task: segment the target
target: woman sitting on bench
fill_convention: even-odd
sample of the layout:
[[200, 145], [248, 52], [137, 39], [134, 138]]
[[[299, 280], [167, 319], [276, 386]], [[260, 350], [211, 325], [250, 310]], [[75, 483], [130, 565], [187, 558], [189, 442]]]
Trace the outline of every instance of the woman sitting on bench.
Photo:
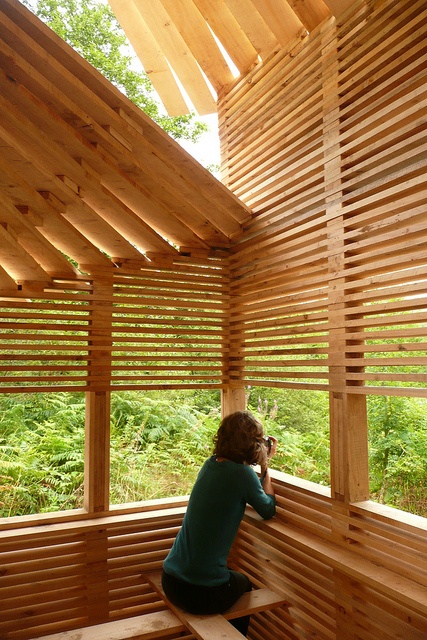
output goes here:
[[[199, 614], [222, 613], [237, 601], [244, 592], [252, 590], [248, 576], [227, 568], [227, 558], [248, 503], [266, 520], [275, 515], [275, 496], [268, 470], [268, 459], [276, 453], [277, 439], [264, 437], [262, 424], [250, 413], [245, 411], [231, 414], [223, 420], [214, 439], [214, 455], [206, 461], [200, 471], [192, 491], [182, 526], [163, 565], [162, 584], [165, 594], [172, 603], [192, 613]], [[245, 636], [249, 623], [249, 616], [229, 621]], [[251, 465], [261, 465], [261, 481]]]

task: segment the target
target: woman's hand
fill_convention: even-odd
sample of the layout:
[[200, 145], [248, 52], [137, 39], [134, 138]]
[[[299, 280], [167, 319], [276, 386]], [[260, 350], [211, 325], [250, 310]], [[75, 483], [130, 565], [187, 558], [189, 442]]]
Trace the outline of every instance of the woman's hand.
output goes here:
[[270, 495], [275, 495], [274, 488], [272, 484], [268, 469], [268, 461], [276, 454], [278, 441], [274, 436], [268, 436], [269, 440], [271, 444], [268, 451], [264, 461], [261, 465], [261, 482], [263, 486], [264, 492]]
[[260, 466], [261, 466], [261, 473], [264, 478], [266, 474], [268, 469], [268, 461], [276, 454], [278, 441], [275, 437], [271, 436], [268, 436], [271, 446], [267, 450], [266, 452], [267, 454], [264, 459]]
[[268, 459], [272, 458], [276, 453], [277, 451], [277, 447], [278, 441], [275, 437], [271, 436], [268, 436], [271, 443], [271, 445], [270, 449], [268, 453]]

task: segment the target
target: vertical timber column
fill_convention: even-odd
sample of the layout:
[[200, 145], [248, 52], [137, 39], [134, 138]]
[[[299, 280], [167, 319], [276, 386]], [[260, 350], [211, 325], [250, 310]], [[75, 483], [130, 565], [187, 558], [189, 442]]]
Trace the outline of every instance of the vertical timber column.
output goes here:
[[233, 320], [235, 315], [234, 311], [238, 294], [237, 285], [233, 278], [233, 270], [232, 263], [230, 267], [231, 277], [229, 288], [230, 293], [228, 297], [229, 301], [225, 312], [227, 315], [224, 325], [224, 340], [227, 344], [227, 348], [224, 353], [223, 360], [223, 386], [221, 396], [221, 415], [224, 417], [236, 411], [241, 411], [246, 409], [246, 400], [244, 382], [244, 334], [242, 336], [241, 321], [237, 327]]
[[[343, 209], [342, 162], [340, 143], [340, 125], [338, 39], [336, 33], [336, 27], [329, 20], [324, 29], [324, 47], [322, 51], [323, 67], [323, 119], [326, 207], [326, 214], [328, 238], [329, 286], [329, 323], [330, 329], [329, 356], [331, 450], [331, 487], [336, 509], [346, 511], [347, 503], [368, 499], [369, 493], [368, 458], [366, 402], [364, 395], [353, 394], [348, 391], [347, 376], [347, 346], [352, 339], [347, 326], [347, 311], [352, 305], [347, 293], [345, 228], [346, 220]], [[335, 30], [333, 38], [331, 29]]]
[[[244, 341], [238, 328], [233, 331], [233, 310], [236, 300], [236, 283], [233, 279], [233, 258], [230, 257], [230, 276], [231, 280], [230, 287], [229, 303], [227, 311], [228, 316], [224, 326], [224, 339], [228, 340], [228, 349], [224, 358], [223, 367], [224, 383], [221, 394], [221, 415], [224, 417], [236, 411], [246, 410], [246, 397], [243, 379], [244, 371]], [[221, 90], [218, 95], [218, 129], [220, 141], [221, 167], [221, 180], [227, 187], [229, 165], [230, 159], [228, 146], [227, 107], [227, 98], [225, 90]]]
[[229, 386], [222, 390], [221, 399], [221, 412], [222, 418], [236, 411], [241, 411], [245, 410], [246, 406], [246, 399], [245, 390], [243, 384], [242, 385], [233, 387]]
[[93, 272], [93, 298], [89, 342], [91, 355], [89, 371], [88, 390], [86, 394], [85, 464], [85, 493], [84, 505], [88, 513], [97, 513], [107, 511], [109, 507], [110, 453], [110, 394], [111, 364], [112, 330], [112, 306], [113, 276], [112, 271]]

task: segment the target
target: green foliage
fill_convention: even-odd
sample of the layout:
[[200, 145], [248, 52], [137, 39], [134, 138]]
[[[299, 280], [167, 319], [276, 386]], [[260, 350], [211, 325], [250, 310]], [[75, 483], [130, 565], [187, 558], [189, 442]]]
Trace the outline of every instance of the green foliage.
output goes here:
[[82, 394], [29, 394], [1, 396], [0, 445], [0, 516], [20, 515], [73, 508], [81, 506], [83, 482], [84, 399]]
[[[218, 427], [218, 412], [202, 413], [188, 404], [183, 403], [179, 393], [167, 400], [156, 398], [145, 398], [133, 399], [140, 407], [136, 420], [126, 418], [122, 410], [121, 415], [121, 428], [116, 424], [113, 430], [111, 473], [111, 503], [122, 503], [185, 494], [189, 492], [203, 461], [211, 454], [213, 446], [212, 439]], [[121, 398], [119, 403], [123, 410]]]
[[308, 432], [312, 430], [314, 425], [325, 426], [329, 425], [329, 402], [327, 394], [321, 391], [297, 391], [290, 389], [280, 389], [264, 387], [249, 387], [248, 406], [252, 411], [256, 411], [263, 417], [269, 416], [280, 424], [286, 425], [286, 429], [294, 429], [299, 432]]
[[265, 433], [277, 438], [278, 442], [277, 453], [271, 462], [271, 467], [283, 472], [325, 485], [329, 485], [329, 461], [330, 457], [329, 440], [329, 427], [328, 398], [326, 393], [313, 391], [301, 392], [285, 389], [262, 388], [258, 387], [249, 390], [248, 407], [263, 423]]
[[135, 57], [124, 33], [109, 6], [96, 0], [22, 0], [28, 7], [55, 32], [107, 78], [113, 84], [175, 139], [183, 139], [195, 142], [207, 129], [206, 125], [195, 118], [195, 114], [172, 117], [167, 116], [163, 111], [157, 96], [148, 77], [144, 72], [135, 69]]
[[419, 398], [373, 396], [368, 398], [369, 441], [370, 453], [371, 487], [373, 498], [381, 502], [401, 508], [414, 513], [427, 513], [424, 494], [427, 481], [427, 399]]
[[[212, 453], [212, 440], [220, 421], [219, 393], [205, 390], [179, 390], [143, 392], [120, 391], [112, 394], [111, 421], [111, 503], [118, 504], [185, 494], [190, 491], [201, 464]], [[82, 507], [84, 447], [84, 395], [75, 393], [0, 395], [0, 516], [10, 516]], [[425, 492], [427, 481], [427, 399], [374, 396], [368, 398], [369, 438], [372, 499], [421, 515], [427, 515]], [[263, 422], [265, 432], [278, 438], [278, 451], [271, 464], [273, 468], [324, 485], [329, 485], [329, 430], [327, 393], [258, 388], [249, 390], [248, 406]]]

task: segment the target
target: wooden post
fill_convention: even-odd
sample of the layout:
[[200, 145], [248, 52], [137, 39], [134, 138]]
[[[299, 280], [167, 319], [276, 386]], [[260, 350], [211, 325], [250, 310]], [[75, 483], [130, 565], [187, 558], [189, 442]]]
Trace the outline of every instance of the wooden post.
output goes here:
[[246, 409], [246, 402], [245, 389], [243, 385], [238, 387], [228, 387], [222, 390], [221, 397], [221, 414], [223, 418], [230, 414], [236, 411], [242, 411]]
[[109, 382], [111, 375], [112, 317], [112, 273], [108, 271], [94, 274], [93, 287], [93, 299], [89, 333], [90, 359], [88, 389], [86, 396], [85, 468], [84, 507], [90, 513], [108, 512], [109, 504], [110, 450], [110, 399]]
[[84, 503], [85, 509], [90, 513], [107, 511], [109, 504], [109, 468], [110, 446], [110, 392], [103, 391], [99, 392], [86, 392], [86, 422], [85, 445], [85, 472]]
[[345, 213], [342, 209], [343, 194], [342, 179], [342, 162], [340, 142], [339, 71], [337, 54], [338, 43], [336, 39], [327, 40], [321, 57], [324, 61], [323, 78], [324, 101], [323, 122], [325, 168], [326, 214], [328, 233], [329, 292], [328, 301], [330, 334], [329, 359], [331, 450], [331, 481], [332, 495], [336, 500], [346, 503], [369, 499], [368, 444], [366, 401], [364, 395], [348, 393], [346, 346], [351, 342], [351, 333], [348, 328], [346, 311], [350, 305], [346, 300], [346, 272]]

